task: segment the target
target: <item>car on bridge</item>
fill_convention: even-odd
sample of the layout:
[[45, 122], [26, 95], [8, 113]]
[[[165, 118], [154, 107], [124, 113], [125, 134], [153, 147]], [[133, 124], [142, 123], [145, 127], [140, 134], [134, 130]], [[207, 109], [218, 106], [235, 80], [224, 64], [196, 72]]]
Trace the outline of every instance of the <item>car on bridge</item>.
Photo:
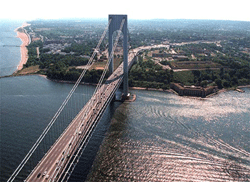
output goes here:
[[47, 170], [46, 169], [42, 176], [45, 176], [47, 174]]

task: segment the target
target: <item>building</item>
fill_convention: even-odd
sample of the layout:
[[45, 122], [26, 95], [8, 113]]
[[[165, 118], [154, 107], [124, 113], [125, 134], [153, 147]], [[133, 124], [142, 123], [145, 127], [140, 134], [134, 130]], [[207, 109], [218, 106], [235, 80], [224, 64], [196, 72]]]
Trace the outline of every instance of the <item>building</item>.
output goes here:
[[205, 97], [210, 94], [215, 93], [218, 91], [218, 87], [216, 86], [209, 86], [204, 88], [199, 86], [184, 86], [183, 84], [177, 83], [171, 83], [170, 86], [170, 88], [174, 90], [181, 96], [194, 96], [206, 98]]

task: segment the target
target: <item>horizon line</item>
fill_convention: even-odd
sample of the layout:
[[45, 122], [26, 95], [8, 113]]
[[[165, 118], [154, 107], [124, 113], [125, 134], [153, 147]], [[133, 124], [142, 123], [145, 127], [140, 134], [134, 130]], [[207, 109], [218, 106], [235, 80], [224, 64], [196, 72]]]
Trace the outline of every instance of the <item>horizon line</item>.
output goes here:
[[[41, 18], [29, 19], [21, 18], [23, 19], [13, 18], [0, 18], [0, 21], [27, 21], [25, 22], [34, 21], [42, 20], [44, 21], [66, 20], [107, 20], [108, 22], [108, 15], [106, 19], [106, 17], [71, 17], [53, 18]], [[240, 20], [222, 19], [209, 19], [203, 18], [205, 19], [186, 18], [148, 18], [144, 19], [142, 18], [129, 18], [129, 16], [128, 15], [128, 20], [137, 20], [141, 21], [158, 20], [193, 20], [200, 21], [198, 20], [205, 21], [231, 21], [246, 22], [250, 22], [250, 20]]]

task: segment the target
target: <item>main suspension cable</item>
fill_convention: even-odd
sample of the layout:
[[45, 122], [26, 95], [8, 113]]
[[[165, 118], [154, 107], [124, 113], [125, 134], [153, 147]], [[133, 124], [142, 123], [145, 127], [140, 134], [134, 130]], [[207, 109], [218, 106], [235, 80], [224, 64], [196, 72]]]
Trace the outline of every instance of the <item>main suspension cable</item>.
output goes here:
[[[14, 181], [14, 180], [19, 173], [30, 158], [39, 145], [42, 141], [52, 126], [55, 122], [62, 111], [66, 105], [76, 89], [80, 83], [85, 74], [87, 70], [88, 69], [84, 69], [73, 87], [64, 101], [50, 122], [44, 130], [42, 134], [40, 135], [38, 139], [32, 147], [28, 153], [16, 169], [8, 180], [7, 182], [11, 182]], [[99, 40], [98, 44], [95, 49], [92, 55], [87, 64], [87, 66], [89, 66], [93, 64], [93, 61], [97, 51], [99, 48], [107, 32], [109, 26], [112, 20], [113, 19], [110, 19], [108, 24], [103, 33], [100, 40]]]
[[[124, 18], [121, 23], [119, 31], [117, 36], [113, 47], [107, 63], [101, 77], [95, 90], [93, 95], [94, 97], [96, 93], [98, 94], [97, 95], [101, 93], [99, 91], [102, 85], [102, 83], [107, 72], [109, 64], [110, 64], [111, 60], [113, 57], [115, 51], [118, 44], [119, 39], [121, 35], [122, 30], [125, 20]], [[65, 174], [62, 179], [63, 182], [67, 174], [69, 175], [66, 181], [68, 180], [71, 174], [69, 171], [76, 160], [80, 155], [81, 157], [82, 152], [81, 152], [85, 145], [85, 142], [82, 142], [80, 145], [78, 150], [77, 150], [75, 155], [74, 158], [70, 164], [70, 165], [67, 170], [64, 174]], [[91, 100], [88, 105], [87, 111], [86, 112], [88, 113], [90, 111], [91, 107], [92, 104], [94, 99], [91, 99]], [[81, 116], [83, 117], [82, 120], [84, 120], [86, 115]], [[75, 164], [73, 167], [74, 170], [75, 166]]]

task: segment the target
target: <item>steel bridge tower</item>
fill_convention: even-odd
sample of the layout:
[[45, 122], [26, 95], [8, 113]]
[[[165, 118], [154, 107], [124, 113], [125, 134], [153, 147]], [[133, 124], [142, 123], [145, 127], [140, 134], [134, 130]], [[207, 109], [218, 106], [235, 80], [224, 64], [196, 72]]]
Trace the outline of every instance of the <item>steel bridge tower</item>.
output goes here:
[[[124, 74], [123, 83], [123, 92], [125, 99], [128, 95], [128, 34], [127, 19], [127, 15], [109, 15], [109, 22], [111, 19], [111, 22], [109, 26], [109, 55], [110, 57], [113, 47], [113, 33], [121, 28], [119, 27], [124, 19], [124, 24], [122, 28], [123, 38], [123, 69]], [[111, 61], [109, 67], [110, 76], [113, 73], [114, 69], [113, 57], [112, 56]]]

